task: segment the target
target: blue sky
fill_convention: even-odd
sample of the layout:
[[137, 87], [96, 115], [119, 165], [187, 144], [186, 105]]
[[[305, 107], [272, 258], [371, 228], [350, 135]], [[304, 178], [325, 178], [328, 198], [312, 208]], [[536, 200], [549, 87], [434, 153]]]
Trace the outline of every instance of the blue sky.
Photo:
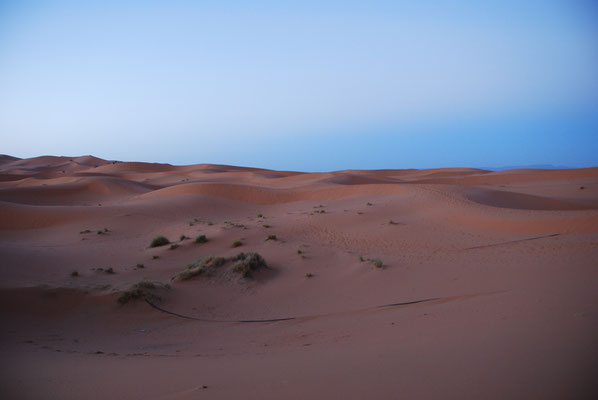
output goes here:
[[0, 153], [19, 156], [91, 154], [108, 159], [166, 162], [175, 164], [214, 163], [309, 171], [355, 168], [414, 168], [550, 164], [580, 167], [598, 166], [598, 7], [591, 0], [495, 1], [230, 1], [0, 1]]

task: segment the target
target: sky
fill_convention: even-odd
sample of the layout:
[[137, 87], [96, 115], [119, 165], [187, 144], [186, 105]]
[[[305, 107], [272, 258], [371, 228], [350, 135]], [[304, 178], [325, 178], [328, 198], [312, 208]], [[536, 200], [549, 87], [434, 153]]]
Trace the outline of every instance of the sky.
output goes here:
[[165, 162], [174, 164], [217, 163], [287, 170], [324, 171], [347, 169], [466, 167], [547, 164], [574, 167], [598, 166], [598, 2], [590, 0], [414, 1], [177, 1], [66, 1], [0, 1], [0, 153], [24, 158], [48, 154], [73, 156], [90, 154], [111, 160]]

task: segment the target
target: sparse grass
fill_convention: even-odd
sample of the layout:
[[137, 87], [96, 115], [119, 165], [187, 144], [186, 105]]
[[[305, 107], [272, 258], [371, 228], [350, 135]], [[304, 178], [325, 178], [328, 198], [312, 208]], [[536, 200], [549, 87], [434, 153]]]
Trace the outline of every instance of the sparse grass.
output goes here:
[[266, 241], [275, 241], [277, 240], [277, 236], [273, 234], [270, 235], [269, 234], [265, 240]]
[[142, 298], [148, 301], [153, 302], [160, 301], [162, 298], [151, 291], [162, 288], [163, 289], [168, 289], [171, 287], [169, 285], [158, 282], [154, 282], [146, 280], [143, 280], [133, 285], [128, 289], [120, 294], [117, 300], [122, 306], [132, 300]]
[[113, 268], [111, 267], [108, 268], [103, 271], [108, 274], [114, 274], [115, 272]]
[[137, 263], [136, 266], [137, 267], [135, 268], [142, 269], [145, 267], [143, 263]]
[[165, 236], [159, 235], [152, 240], [150, 244], [150, 248], [153, 248], [162, 246], [170, 244], [170, 241]]
[[154, 259], [158, 259], [161, 257], [158, 255], [154, 255], [153, 254], [152, 259], [156, 260]]
[[237, 240], [232, 243], [232, 247], [235, 248], [242, 246], [243, 244], [241, 240]]
[[195, 239], [195, 243], [206, 243], [208, 240], [205, 234], [201, 234], [203, 235], [198, 235]]
[[219, 267], [226, 263], [227, 259], [223, 257], [217, 256], [208, 256], [201, 259], [201, 258], [194, 262], [190, 264], [182, 271], [178, 273], [174, 276], [172, 278], [173, 281], [181, 281], [188, 280], [196, 276], [204, 274], [210, 275], [214, 272], [215, 268]]
[[171, 244], [169, 249], [172, 250], [174, 250], [178, 248], [179, 246], [180, 245], [176, 243], [172, 243], [174, 244]]
[[252, 273], [263, 268], [268, 268], [266, 262], [258, 253], [252, 252], [240, 253], [235, 256], [229, 257], [213, 256], [209, 256], [199, 259], [193, 263], [189, 264], [185, 269], [172, 277], [172, 281], [181, 281], [188, 280], [200, 275], [210, 276], [215, 273], [216, 269], [230, 262], [234, 263], [232, 267], [232, 271], [240, 275], [244, 278], [248, 278], [252, 277]]
[[73, 270], [70, 274], [71, 277], [78, 277], [79, 275], [78, 271], [77, 270]]
[[309, 272], [305, 274], [305, 277], [308, 278], [312, 278], [314, 275], [315, 274]]
[[271, 225], [265, 224], [261, 225], [265, 228], [271, 228]]

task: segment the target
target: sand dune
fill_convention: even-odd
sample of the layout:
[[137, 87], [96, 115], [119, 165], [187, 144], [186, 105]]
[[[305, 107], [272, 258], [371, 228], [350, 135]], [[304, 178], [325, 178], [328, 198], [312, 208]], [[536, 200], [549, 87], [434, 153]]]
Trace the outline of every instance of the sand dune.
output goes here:
[[[80, 398], [167, 399], [291, 398], [528, 399], [596, 398], [598, 321], [598, 168], [567, 170], [516, 170], [495, 172], [465, 168], [418, 170], [352, 170], [312, 173], [205, 164], [183, 166], [109, 161], [93, 157], [38, 157], [26, 160], [0, 155], [0, 310], [6, 326], [1, 335], [3, 371], [0, 386], [2, 398], [76, 399]], [[259, 252], [268, 266], [253, 269], [239, 253]], [[149, 247], [157, 235], [165, 235], [174, 246]], [[198, 274], [187, 280], [173, 279], [191, 265]], [[211, 254], [225, 261], [206, 263]], [[206, 241], [194, 242], [199, 235], [206, 235]]]

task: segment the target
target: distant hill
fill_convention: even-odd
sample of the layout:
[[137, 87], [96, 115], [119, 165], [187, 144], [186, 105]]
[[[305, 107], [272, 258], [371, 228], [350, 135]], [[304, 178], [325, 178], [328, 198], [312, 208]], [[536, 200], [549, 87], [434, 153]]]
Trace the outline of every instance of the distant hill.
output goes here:
[[491, 167], [479, 167], [482, 169], [494, 171], [498, 171], [516, 169], [571, 169], [577, 167], [561, 166], [557, 166], [550, 164], [535, 164], [531, 165], [515, 165], [511, 166]]

